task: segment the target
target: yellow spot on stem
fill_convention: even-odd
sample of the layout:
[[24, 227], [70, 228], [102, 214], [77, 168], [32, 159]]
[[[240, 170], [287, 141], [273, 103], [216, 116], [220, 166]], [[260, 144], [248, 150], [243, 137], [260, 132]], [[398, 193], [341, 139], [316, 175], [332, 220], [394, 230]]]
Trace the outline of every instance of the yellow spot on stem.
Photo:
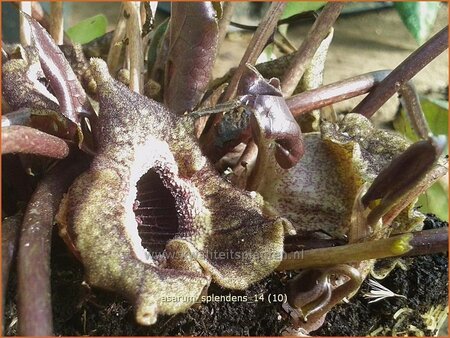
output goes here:
[[376, 207], [381, 203], [381, 199], [376, 199], [378, 200], [374, 200], [369, 203], [369, 208], [372, 210]]
[[404, 234], [406, 235], [399, 236], [399, 238], [395, 241], [393, 243], [391, 247], [391, 252], [395, 254], [396, 255], [401, 255], [406, 253], [412, 249], [412, 246], [409, 244], [413, 237], [412, 234]]

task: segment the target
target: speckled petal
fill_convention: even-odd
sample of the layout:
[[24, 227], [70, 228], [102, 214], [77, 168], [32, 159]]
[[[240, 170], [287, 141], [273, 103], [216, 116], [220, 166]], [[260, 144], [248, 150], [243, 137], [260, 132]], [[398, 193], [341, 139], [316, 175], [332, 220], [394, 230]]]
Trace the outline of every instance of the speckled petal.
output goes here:
[[[391, 132], [374, 128], [370, 121], [361, 115], [349, 114], [341, 123], [335, 124], [324, 122], [321, 129], [321, 133], [314, 133], [304, 134], [305, 154], [301, 161], [291, 170], [283, 170], [272, 164], [267, 171], [266, 178], [259, 191], [280, 213], [290, 219], [297, 230], [317, 231], [321, 230], [335, 237], [342, 237], [346, 235], [349, 229], [353, 204], [360, 188], [366, 181], [370, 184], [379, 172], [397, 155], [404, 151], [410, 144], [400, 136]], [[401, 215], [402, 228], [407, 229], [416, 226], [422, 221], [423, 215], [412, 210], [413, 203]]]
[[[75, 247], [86, 269], [87, 279], [92, 285], [124, 293], [135, 303], [138, 322], [148, 325], [154, 323], [158, 313], [181, 313], [194, 303], [211, 278], [224, 287], [243, 289], [272, 272], [282, 259], [284, 231], [290, 224], [267, 207], [259, 194], [238, 190], [218, 176], [202, 154], [194, 137], [194, 121], [189, 118], [178, 118], [158, 103], [133, 92], [110, 77], [105, 63], [98, 59], [91, 59], [91, 70], [97, 84], [100, 104], [98, 143], [98, 151], [89, 170], [77, 179], [64, 199], [58, 217], [63, 237]], [[162, 259], [142, 246], [138, 230], [139, 224], [135, 211], [139, 209], [138, 182], [149, 170], [158, 182], [158, 189], [167, 189], [173, 197], [178, 223], [174, 234], [172, 225], [168, 233], [173, 237], [168, 240]], [[159, 240], [164, 233], [158, 232], [154, 235]]]

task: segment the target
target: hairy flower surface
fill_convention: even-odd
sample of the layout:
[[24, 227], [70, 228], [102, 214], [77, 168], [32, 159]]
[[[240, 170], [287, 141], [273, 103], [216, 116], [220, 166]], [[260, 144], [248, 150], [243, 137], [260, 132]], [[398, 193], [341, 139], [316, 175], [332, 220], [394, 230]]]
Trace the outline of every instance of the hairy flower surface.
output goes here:
[[[194, 303], [211, 278], [225, 288], [243, 289], [272, 272], [282, 259], [284, 231], [290, 224], [275, 214], [264, 202], [259, 194], [242, 191], [231, 186], [216, 174], [203, 156], [193, 136], [193, 121], [190, 117], [177, 118], [160, 104], [133, 92], [110, 77], [105, 62], [94, 58], [91, 62], [91, 71], [97, 83], [100, 106], [97, 153], [89, 169], [75, 181], [62, 203], [58, 218], [63, 236], [77, 251], [85, 267], [87, 280], [91, 285], [121, 292], [135, 302], [138, 322], [149, 325], [155, 322], [158, 313], [168, 314], [184, 311]], [[166, 301], [169, 294], [175, 301]]]
[[[265, 177], [258, 190], [279, 212], [290, 220], [298, 231], [323, 231], [336, 238], [342, 237], [348, 234], [350, 228], [353, 206], [358, 193], [365, 183], [372, 183], [376, 176], [390, 163], [392, 159], [406, 150], [410, 144], [400, 135], [384, 130], [376, 129], [368, 119], [358, 114], [349, 114], [339, 124], [323, 122], [320, 133], [310, 133], [304, 134], [305, 154], [301, 161], [293, 168], [288, 171], [283, 170], [272, 161], [268, 164]], [[412, 202], [396, 221], [394, 225], [401, 231], [410, 231], [423, 222], [424, 216], [413, 209], [415, 201]], [[424, 179], [429, 184], [435, 179], [431, 177], [433, 172], [437, 171], [441, 172], [444, 166], [437, 164], [431, 174]]]

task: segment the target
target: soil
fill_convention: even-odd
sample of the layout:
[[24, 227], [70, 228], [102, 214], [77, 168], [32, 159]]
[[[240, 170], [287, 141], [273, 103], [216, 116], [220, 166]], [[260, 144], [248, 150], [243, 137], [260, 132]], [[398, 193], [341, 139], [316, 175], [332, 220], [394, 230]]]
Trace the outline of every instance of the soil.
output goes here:
[[[71, 336], [85, 335], [96, 336], [192, 335], [197, 336], [254, 336], [281, 335], [284, 329], [290, 325], [289, 317], [283, 309], [280, 302], [269, 302], [267, 298], [285, 294], [285, 283], [289, 276], [285, 273], [275, 273], [244, 291], [234, 291], [223, 289], [213, 283], [208, 291], [208, 295], [223, 296], [240, 296], [242, 301], [215, 301], [199, 304], [185, 313], [172, 316], [161, 316], [156, 324], [148, 328], [135, 324], [132, 306], [119, 296], [96, 289], [90, 289], [83, 281], [82, 267], [67, 250], [63, 242], [55, 232], [53, 239], [52, 254], [52, 294], [54, 321], [54, 330], [56, 335]], [[406, 307], [412, 309], [397, 328], [397, 332], [409, 332], [410, 324], [423, 331], [425, 335], [432, 335], [421, 320], [421, 315], [437, 304], [448, 304], [448, 257], [446, 253], [402, 259], [404, 265], [409, 268], [405, 271], [397, 267], [381, 283], [395, 293], [407, 296], [406, 298], [393, 297], [371, 304], [362, 296], [370, 290], [366, 280], [358, 294], [347, 304], [338, 305], [328, 314], [324, 326], [311, 334], [319, 336], [365, 336], [380, 327], [385, 328], [378, 334], [391, 335], [392, 329], [399, 319], [393, 317], [398, 310]], [[6, 336], [17, 335], [17, 311], [15, 300], [16, 276], [12, 273], [6, 302], [4, 327]], [[430, 214], [425, 223], [425, 228], [448, 226], [448, 222], [442, 222]]]
[[[397, 328], [397, 334], [404, 333], [414, 336], [414, 331], [409, 329], [411, 324], [423, 332], [425, 336], [435, 335], [437, 332], [432, 332], [426, 328], [421, 316], [429, 310], [431, 306], [441, 304], [445, 306], [448, 302], [448, 254], [435, 254], [435, 255], [423, 256], [402, 259], [403, 264], [407, 267], [406, 271], [400, 268], [396, 268], [384, 279], [378, 282], [397, 294], [404, 295], [408, 298], [393, 297], [377, 302], [369, 304], [367, 299], [362, 296], [370, 290], [366, 280], [357, 295], [351, 299], [350, 304], [341, 304], [337, 306], [328, 315], [325, 324], [317, 331], [311, 334], [322, 336], [342, 336], [367, 335], [379, 328], [384, 328], [376, 335], [392, 335], [392, 329], [401, 317], [394, 319], [394, 314], [401, 309], [408, 308], [413, 310], [406, 314], [407, 318]], [[425, 229], [439, 227], [444, 223], [431, 215], [425, 222]], [[391, 260], [385, 259], [376, 264], [384, 264]]]

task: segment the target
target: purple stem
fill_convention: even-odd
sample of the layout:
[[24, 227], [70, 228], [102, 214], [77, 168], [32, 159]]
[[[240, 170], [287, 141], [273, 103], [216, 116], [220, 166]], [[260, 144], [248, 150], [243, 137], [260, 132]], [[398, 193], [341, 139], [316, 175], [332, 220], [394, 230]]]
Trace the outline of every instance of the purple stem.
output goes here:
[[309, 237], [307, 235], [303, 235], [298, 235], [286, 236], [285, 239], [284, 248], [286, 252], [290, 252], [303, 250], [307, 250], [321, 248], [332, 247], [346, 244], [344, 240], [340, 239], [336, 239], [332, 238], [328, 239]]
[[317, 50], [322, 42], [327, 36], [329, 32], [339, 15], [345, 3], [335, 2], [333, 3], [328, 3], [321, 12], [311, 28], [302, 44], [294, 56], [288, 69], [282, 78], [281, 82], [282, 92], [285, 97], [291, 96]]
[[235, 2], [224, 2], [223, 5], [223, 12], [222, 17], [219, 22], [218, 45], [219, 46], [221, 46], [225, 38], [228, 31], [228, 29], [236, 4]]
[[14, 125], [26, 125], [30, 123], [31, 117], [31, 110], [28, 108], [21, 108], [17, 110], [1, 116], [1, 120], [2, 128], [4, 127], [8, 127]]
[[409, 244], [412, 246], [412, 249], [403, 256], [409, 256], [426, 255], [444, 252], [448, 251], [448, 227], [441, 227], [443, 228], [425, 230], [418, 232], [413, 232], [414, 236]]
[[384, 103], [398, 91], [401, 87], [421, 70], [429, 63], [448, 48], [448, 26], [437, 33], [428, 41], [415, 51], [389, 74], [376, 88], [354, 108], [353, 113], [358, 113], [370, 118]]
[[285, 100], [292, 114], [297, 117], [304, 113], [327, 106], [331, 104], [349, 99], [369, 92], [372, 88], [383, 80], [390, 72], [389, 70], [381, 70], [364, 74], [330, 84], [321, 87], [313, 90], [306, 91], [288, 98]]
[[1, 232], [2, 230], [2, 298], [2, 307], [3, 311], [2, 316], [3, 317], [6, 295], [7, 288], [9, 279], [9, 274], [11, 267], [11, 265], [16, 255], [19, 236], [19, 232], [21, 224], [22, 218], [22, 214], [18, 214], [13, 216], [4, 218], [2, 221]]
[[267, 11], [252, 38], [242, 58], [238, 67], [234, 73], [230, 81], [223, 98], [222, 97], [222, 102], [226, 102], [235, 96], [239, 81], [247, 68], [246, 64], [255, 65], [257, 59], [266, 46], [267, 42], [276, 29], [278, 20], [282, 13], [287, 3], [278, 2], [274, 2]]
[[422, 139], [426, 139], [432, 134], [431, 130], [430, 130], [423, 111], [421, 106], [419, 97], [417, 93], [413, 84], [409, 80], [399, 89], [399, 93], [401, 96], [401, 102], [403, 106], [409, 117], [409, 120], [413, 129], [418, 136]]
[[66, 157], [69, 153], [69, 148], [66, 142], [59, 138], [30, 127], [24, 126], [16, 125], [2, 128], [2, 133], [1, 137], [2, 145], [2, 154], [15, 153], [22, 153], [39, 155], [61, 159]]
[[24, 215], [18, 250], [18, 300], [19, 336], [48, 336], [53, 335], [50, 279], [50, 265], [51, 237], [54, 220], [61, 199], [73, 180], [81, 171], [80, 165], [71, 165], [67, 162], [58, 165], [40, 182], [29, 202]]

